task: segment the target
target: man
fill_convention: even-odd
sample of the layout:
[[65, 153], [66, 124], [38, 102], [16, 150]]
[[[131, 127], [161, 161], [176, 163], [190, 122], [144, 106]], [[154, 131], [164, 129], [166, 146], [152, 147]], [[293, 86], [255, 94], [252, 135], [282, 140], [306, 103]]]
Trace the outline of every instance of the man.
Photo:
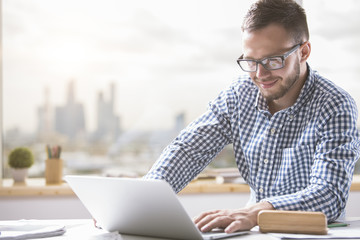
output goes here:
[[257, 224], [257, 213], [262, 209], [321, 211], [325, 213], [329, 221], [337, 219], [345, 209], [355, 163], [359, 156], [359, 136], [356, 128], [357, 110], [354, 100], [344, 91], [311, 69], [307, 62], [311, 49], [305, 11], [292, 0], [261, 0], [253, 4], [245, 17], [242, 28], [243, 34], [242, 44], [243, 53], [238, 60], [239, 67], [249, 75], [242, 76], [225, 91], [221, 92], [217, 99], [210, 103], [208, 111], [182, 131], [179, 135], [164, 151], [145, 178], [165, 179], [177, 193], [185, 186], [228, 144], [233, 143], [235, 158], [241, 175], [250, 186], [252, 194], [255, 200], [253, 205], [241, 209], [218, 210], [203, 213], [194, 220], [200, 230], [205, 232], [217, 227], [224, 228], [226, 232], [249, 229]]

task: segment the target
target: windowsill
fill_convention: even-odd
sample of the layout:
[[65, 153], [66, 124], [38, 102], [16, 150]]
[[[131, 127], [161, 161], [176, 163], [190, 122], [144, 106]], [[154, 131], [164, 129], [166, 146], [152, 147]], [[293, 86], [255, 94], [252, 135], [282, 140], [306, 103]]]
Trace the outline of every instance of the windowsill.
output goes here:
[[[3, 179], [0, 188], [0, 196], [73, 196], [74, 194], [70, 187], [65, 182], [61, 184], [55, 185], [45, 185], [45, 179], [39, 178], [30, 178], [26, 180], [26, 183], [20, 184], [14, 184], [12, 179]], [[246, 193], [250, 191], [248, 184], [224, 183], [220, 184], [213, 181], [209, 181], [199, 180], [191, 183], [184, 189], [179, 194], [190, 194], [213, 193]], [[358, 176], [354, 176], [352, 185], [349, 191], [360, 191], [360, 175], [356, 175]]]
[[25, 183], [16, 183], [11, 179], [3, 179], [0, 189], [0, 196], [52, 196], [59, 195], [63, 196], [68, 195], [75, 195], [71, 189], [66, 182], [61, 184], [53, 185], [46, 185], [45, 179], [41, 178], [28, 178]]

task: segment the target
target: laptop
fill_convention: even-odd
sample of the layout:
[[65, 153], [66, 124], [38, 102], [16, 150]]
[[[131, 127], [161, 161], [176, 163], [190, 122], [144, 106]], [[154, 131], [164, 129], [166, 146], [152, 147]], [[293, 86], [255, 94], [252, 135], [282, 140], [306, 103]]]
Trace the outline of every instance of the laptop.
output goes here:
[[201, 233], [195, 225], [181, 204], [175, 193], [167, 182], [159, 180], [152, 180], [125, 178], [102, 177], [69, 175], [64, 178], [93, 217], [102, 228], [110, 232], [116, 231], [122, 234], [137, 235], [153, 237], [177, 239], [192, 239], [196, 240], [219, 239], [235, 236], [248, 234], [249, 231], [236, 232], [231, 234], [220, 232]]

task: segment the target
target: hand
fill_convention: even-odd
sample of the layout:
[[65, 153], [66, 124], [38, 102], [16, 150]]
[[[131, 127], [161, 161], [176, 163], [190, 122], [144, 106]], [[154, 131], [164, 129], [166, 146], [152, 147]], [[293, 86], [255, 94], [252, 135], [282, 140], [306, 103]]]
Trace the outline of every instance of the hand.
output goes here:
[[268, 202], [259, 202], [249, 207], [241, 209], [217, 210], [205, 212], [200, 215], [194, 219], [194, 222], [201, 232], [206, 232], [210, 231], [215, 228], [223, 228], [226, 233], [230, 233], [241, 230], [249, 230], [253, 227], [257, 225], [257, 216], [260, 210], [274, 210], [274, 207]]

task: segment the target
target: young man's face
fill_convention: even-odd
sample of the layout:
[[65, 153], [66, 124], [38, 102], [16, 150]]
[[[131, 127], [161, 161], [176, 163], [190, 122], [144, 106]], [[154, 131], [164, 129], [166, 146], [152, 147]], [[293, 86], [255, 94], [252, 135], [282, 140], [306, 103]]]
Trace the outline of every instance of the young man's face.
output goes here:
[[[263, 96], [268, 102], [286, 100], [287, 96], [298, 93], [302, 87], [302, 83], [299, 83], [300, 70], [299, 49], [297, 50], [286, 58], [284, 68], [276, 70], [267, 70], [260, 64], [258, 64], [258, 68], [256, 72], [248, 72], [253, 81], [259, 89]], [[249, 59], [260, 60], [267, 57], [277, 56], [282, 55], [290, 50], [294, 47], [294, 43], [284, 28], [279, 25], [272, 24], [262, 29], [250, 32], [246, 31], [243, 34], [243, 59]]]

